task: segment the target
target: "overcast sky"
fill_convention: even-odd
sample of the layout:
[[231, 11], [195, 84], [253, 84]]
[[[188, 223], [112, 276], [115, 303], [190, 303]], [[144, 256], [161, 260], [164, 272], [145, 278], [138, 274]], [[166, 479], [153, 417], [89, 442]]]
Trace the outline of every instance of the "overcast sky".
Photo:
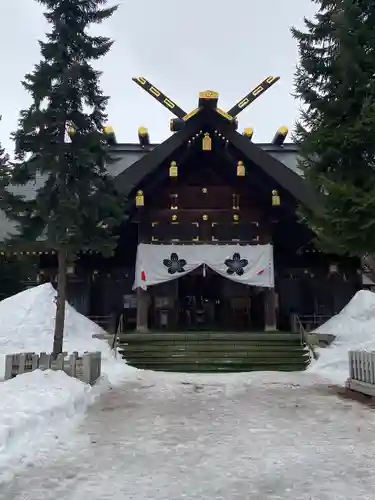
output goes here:
[[[281, 80], [239, 116], [240, 129], [251, 126], [255, 129], [254, 142], [269, 142], [280, 124], [292, 128], [297, 117], [299, 105], [291, 96], [297, 53], [296, 45], [289, 31], [291, 25], [301, 26], [304, 15], [311, 18], [317, 6], [310, 0], [263, 0], [259, 2], [248, 0], [157, 0], [119, 0], [120, 7], [112, 18], [96, 30], [116, 40], [112, 51], [99, 65], [104, 72], [102, 82], [103, 89], [111, 98], [108, 110], [109, 122], [114, 128], [119, 142], [137, 142], [137, 130], [140, 125], [148, 127], [152, 143], [162, 140], [169, 136], [169, 119], [173, 116], [130, 80], [134, 76], [144, 76], [188, 112], [196, 106], [199, 91], [210, 89], [220, 92], [219, 106], [227, 110], [268, 75], [280, 76]], [[47, 29], [40, 5], [34, 0], [1, 0], [0, 13], [1, 24], [0, 37], [1, 66], [0, 91], [1, 98], [0, 109], [3, 119], [0, 123], [0, 140], [11, 152], [13, 147], [8, 135], [16, 128], [19, 111], [30, 104], [30, 98], [19, 82], [40, 58], [37, 40], [42, 38]]]

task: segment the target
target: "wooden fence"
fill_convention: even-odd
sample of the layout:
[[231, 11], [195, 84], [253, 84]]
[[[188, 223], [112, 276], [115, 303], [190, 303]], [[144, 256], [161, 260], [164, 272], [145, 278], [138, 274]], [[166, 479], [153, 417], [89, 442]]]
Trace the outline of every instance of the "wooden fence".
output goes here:
[[371, 396], [375, 396], [375, 352], [369, 351], [349, 351], [349, 378], [346, 384], [347, 388]]
[[68, 375], [88, 384], [94, 384], [99, 378], [101, 374], [101, 352], [95, 352], [85, 353], [80, 357], [78, 352], [74, 352], [69, 356], [65, 353], [59, 354], [55, 360], [51, 354], [43, 353], [37, 354], [32, 352], [30, 353], [17, 353], [6, 356], [5, 367], [5, 381], [13, 378], [20, 374], [28, 373], [37, 369], [44, 370], [59, 370], [63, 371]]

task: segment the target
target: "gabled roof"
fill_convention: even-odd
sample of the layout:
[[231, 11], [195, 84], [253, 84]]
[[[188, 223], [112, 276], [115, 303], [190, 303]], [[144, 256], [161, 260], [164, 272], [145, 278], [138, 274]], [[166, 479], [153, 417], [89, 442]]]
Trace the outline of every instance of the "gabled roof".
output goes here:
[[131, 165], [116, 177], [116, 186], [126, 195], [133, 191], [147, 175], [151, 173], [171, 156], [173, 152], [187, 142], [199, 130], [208, 125], [215, 126], [244, 157], [257, 165], [273, 180], [292, 195], [298, 201], [309, 208], [313, 208], [317, 205], [314, 193], [302, 176], [275, 157], [236, 131], [226, 119], [210, 109], [200, 111], [188, 121], [184, 128], [156, 147], [150, 152]]
[[[145, 177], [156, 169], [172, 155], [178, 148], [182, 146], [205, 125], [214, 124], [243, 156], [254, 163], [279, 185], [286, 190], [297, 200], [309, 208], [314, 208], [316, 204], [314, 193], [298, 171], [297, 162], [297, 147], [293, 144], [287, 144], [280, 146], [269, 144], [254, 144], [246, 137], [234, 130], [230, 123], [213, 109], [204, 109], [188, 120], [183, 129], [176, 133], [160, 144], [152, 144], [143, 148], [138, 144], [116, 144], [112, 148], [115, 161], [108, 166], [108, 173], [116, 179], [116, 188], [127, 196], [136, 189]], [[37, 176], [36, 181], [29, 183], [25, 186], [14, 187], [15, 192], [22, 194], [29, 199], [35, 196], [37, 189], [43, 185], [46, 180], [41, 176]], [[15, 232], [15, 223], [7, 219], [4, 213], [0, 209], [0, 242]]]

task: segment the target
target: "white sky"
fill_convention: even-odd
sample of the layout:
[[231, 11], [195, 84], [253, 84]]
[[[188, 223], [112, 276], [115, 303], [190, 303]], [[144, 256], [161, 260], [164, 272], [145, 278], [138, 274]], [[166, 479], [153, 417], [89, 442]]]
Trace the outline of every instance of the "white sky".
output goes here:
[[[288, 28], [293, 25], [302, 26], [303, 16], [311, 17], [317, 8], [310, 0], [265, 0], [258, 2], [247, 0], [189, 0], [184, 2], [175, 0], [144, 1], [134, 0], [119, 0], [120, 7], [112, 18], [95, 31], [113, 38], [115, 43], [109, 55], [101, 61], [99, 66], [104, 72], [101, 84], [106, 94], [111, 96], [108, 123], [114, 127], [119, 142], [137, 142], [137, 130], [140, 125], [148, 127], [152, 143], [169, 137], [169, 120], [173, 116], [130, 80], [134, 76], [144, 76], [188, 112], [196, 106], [199, 91], [210, 89], [220, 92], [219, 106], [227, 110], [268, 75], [280, 76], [281, 80], [239, 116], [240, 129], [251, 126], [255, 129], [254, 142], [269, 142], [280, 125], [287, 125], [291, 130], [298, 115], [299, 104], [290, 95], [293, 89], [293, 76], [297, 59], [297, 48]], [[4, 115], [0, 127], [0, 141], [12, 152], [12, 144], [8, 136], [16, 127], [20, 109], [30, 104], [30, 97], [20, 84], [25, 73], [32, 71], [33, 65], [40, 60], [38, 40], [43, 38], [47, 28], [40, 5], [34, 0], [2, 0], [0, 8], [1, 29], [0, 40], [2, 69], [0, 81], [0, 114]]]

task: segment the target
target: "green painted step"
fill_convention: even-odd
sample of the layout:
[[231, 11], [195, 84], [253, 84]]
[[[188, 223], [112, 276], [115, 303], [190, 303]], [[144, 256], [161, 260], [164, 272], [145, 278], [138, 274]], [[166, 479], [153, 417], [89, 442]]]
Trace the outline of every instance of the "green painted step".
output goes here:
[[136, 365], [132, 364], [129, 365], [141, 369], [168, 372], [193, 373], [209, 373], [228, 372], [226, 373], [239, 372], [266, 371], [275, 371], [286, 372], [303, 371], [307, 368], [305, 364], [296, 365], [287, 364], [269, 365], [226, 365], [222, 364], [218, 365], [198, 365], [193, 363], [189, 364], [154, 365], [146, 363], [137, 363]]
[[236, 344], [220, 342], [221, 343], [210, 342], [212, 343], [199, 344], [193, 343], [189, 344], [187, 343], [162, 345], [153, 343], [154, 344], [120, 344], [119, 348], [135, 354], [140, 353], [148, 353], [151, 355], [158, 352], [191, 352], [213, 352], [224, 353], [229, 351], [236, 352], [247, 352], [262, 353], [267, 352], [290, 353], [299, 352], [304, 348], [300, 344], [296, 345], [282, 344], [283, 345], [269, 344], [253, 344], [247, 343]]
[[290, 366], [299, 365], [304, 365], [306, 364], [305, 360], [283, 360], [283, 362], [278, 361], [260, 360], [255, 361], [240, 359], [208, 359], [196, 360], [189, 358], [181, 360], [171, 359], [160, 362], [159, 360], [139, 359], [134, 364], [134, 360], [129, 360], [133, 365], [144, 364], [158, 366], [177, 365], [175, 364], [184, 365], [192, 365], [190, 364], [201, 365], [214, 366], [218, 365], [247, 366], [255, 367], [260, 366], [273, 366], [286, 365]]
[[148, 346], [143, 349], [132, 346], [120, 345], [118, 350], [126, 352], [130, 355], [135, 356], [142, 354], [149, 356], [154, 356], [160, 353], [167, 356], [174, 354], [191, 354], [195, 355], [201, 353], [207, 353], [211, 355], [210, 353], [215, 353], [219, 356], [234, 352], [246, 354], [247, 353], [254, 353], [254, 355], [268, 355], [272, 356], [275, 353], [282, 355], [298, 356], [301, 352], [305, 350], [305, 346], [293, 346], [288, 349], [284, 346], [280, 347], [276, 345], [258, 346], [253, 346], [249, 345], [245, 346], [238, 346], [232, 345], [220, 346], [220, 348], [214, 347], [210, 350], [209, 346], [204, 346], [202, 349], [195, 345], [193, 346]]
[[128, 364], [140, 368], [159, 371], [196, 372], [224, 372], [264, 370], [269, 371], [298, 371], [306, 369], [311, 358], [305, 346], [301, 344], [300, 336], [296, 334], [280, 333], [276, 332], [268, 333], [196, 332], [181, 333], [175, 332], [171, 333], [151, 332], [143, 334], [125, 334], [121, 336], [119, 351]]
[[273, 342], [277, 341], [290, 342], [299, 342], [300, 338], [299, 334], [278, 333], [255, 333], [209, 332], [169, 333], [152, 332], [148, 333], [128, 333], [120, 335], [120, 342], [141, 342], [158, 341], [170, 343], [172, 341], [186, 341], [190, 342], [194, 340], [199, 341], [204, 341], [219, 340], [236, 342], [241, 340], [246, 342], [253, 341], [257, 341], [261, 342], [268, 341]]
[[130, 350], [123, 349], [119, 349], [120, 354], [127, 354], [128, 359], [135, 358], [133, 359], [143, 358], [147, 359], [186, 358], [195, 358], [199, 359], [204, 358], [226, 358], [230, 357], [235, 358], [249, 358], [258, 359], [267, 358], [271, 359], [280, 358], [287, 359], [298, 358], [301, 356], [308, 356], [308, 354], [304, 349], [292, 352], [284, 351], [276, 351], [275, 348], [271, 351], [242, 351], [230, 350], [221, 352], [215, 351], [161, 351], [159, 350], [154, 352], [146, 351], [139, 351], [135, 352]]

